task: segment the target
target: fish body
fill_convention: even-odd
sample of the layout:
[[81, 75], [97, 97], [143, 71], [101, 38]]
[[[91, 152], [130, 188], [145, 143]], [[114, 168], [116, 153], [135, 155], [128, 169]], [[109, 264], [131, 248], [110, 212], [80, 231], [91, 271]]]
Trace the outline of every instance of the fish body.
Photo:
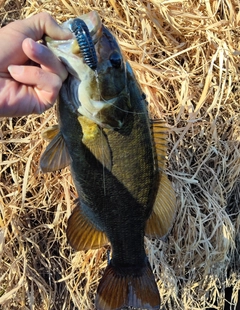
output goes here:
[[[70, 74], [60, 90], [58, 107], [59, 129], [55, 136], [43, 155], [41, 161], [41, 167], [43, 171], [51, 171], [70, 163], [72, 176], [79, 195], [79, 204], [74, 210], [68, 221], [67, 235], [70, 243], [76, 250], [85, 250], [102, 246], [110, 241], [112, 249], [112, 257], [99, 284], [95, 303], [98, 310], [112, 310], [130, 307], [144, 309], [160, 309], [160, 298], [158, 290], [144, 247], [144, 235], [159, 236], [166, 234], [170, 227], [175, 211], [175, 197], [171, 185], [164, 172], [158, 169], [164, 167], [166, 148], [166, 131], [162, 122], [157, 122], [153, 130], [149, 120], [145, 98], [129, 64], [123, 58], [120, 49], [114, 37], [103, 25], [95, 44], [97, 59], [97, 67], [96, 72], [89, 71], [88, 65], [81, 59], [82, 65], [85, 69], [85, 75], [81, 72], [82, 79]], [[81, 84], [85, 81], [87, 89], [83, 89]], [[79, 88], [85, 93], [80, 95]]]

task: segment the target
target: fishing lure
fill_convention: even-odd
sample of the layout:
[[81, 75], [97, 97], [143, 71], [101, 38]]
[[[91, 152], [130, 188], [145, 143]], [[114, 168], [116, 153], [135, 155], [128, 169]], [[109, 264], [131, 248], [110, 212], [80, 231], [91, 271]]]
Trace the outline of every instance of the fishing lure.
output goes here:
[[71, 25], [71, 30], [74, 34], [78, 43], [81, 52], [87, 65], [93, 70], [96, 70], [97, 66], [97, 57], [93, 41], [90, 34], [87, 26], [84, 21], [78, 18], [77, 18], [75, 19], [74, 19]]

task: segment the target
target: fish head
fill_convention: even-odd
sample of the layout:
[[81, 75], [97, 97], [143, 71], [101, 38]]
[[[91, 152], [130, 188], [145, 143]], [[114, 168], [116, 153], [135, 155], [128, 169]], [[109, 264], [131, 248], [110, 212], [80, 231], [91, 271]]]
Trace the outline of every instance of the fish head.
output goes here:
[[[47, 45], [53, 52], [65, 65], [69, 73], [67, 82], [68, 94], [68, 98], [76, 112], [90, 119], [102, 127], [113, 128], [121, 128], [130, 108], [130, 102], [127, 81], [126, 63], [119, 46], [115, 38], [109, 30], [103, 25], [99, 16], [95, 11], [93, 11], [79, 17], [87, 26], [89, 34], [82, 32], [82, 39], [86, 41], [83, 52], [74, 32], [71, 39], [62, 41], [53, 40], [47, 37], [46, 40]], [[96, 57], [96, 68], [93, 70], [88, 62], [88, 53], [91, 54], [91, 47], [89, 43], [93, 43], [95, 55], [91, 57]], [[61, 25], [64, 28], [72, 30], [76, 19], [71, 19]]]
[[[95, 48], [98, 62], [96, 73], [96, 78], [92, 79], [91, 84], [91, 105], [96, 108], [94, 116], [101, 121], [101, 123], [107, 127], [117, 128], [121, 128], [122, 125], [130, 107], [130, 102], [127, 84], [126, 63], [119, 46], [116, 40], [110, 31], [106, 27], [102, 26], [101, 36], [95, 44]], [[84, 105], [80, 110], [84, 109]]]

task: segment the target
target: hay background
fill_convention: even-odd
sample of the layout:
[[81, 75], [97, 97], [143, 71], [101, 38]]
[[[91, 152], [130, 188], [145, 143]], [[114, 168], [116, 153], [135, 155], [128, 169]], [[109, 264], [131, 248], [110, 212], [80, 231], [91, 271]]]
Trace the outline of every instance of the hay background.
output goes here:
[[[230, 285], [233, 289], [233, 301], [237, 302], [240, 285], [239, 267], [240, 235], [239, 231], [240, 211], [240, 105], [239, 101], [240, 51], [240, 20], [239, 1], [235, 0], [171, 0], [167, 1], [155, 0], [108, 0], [81, 0], [31, 1], [0, 1], [0, 21], [2, 26], [15, 19], [23, 18], [42, 11], [48, 11], [60, 22], [91, 10], [98, 11], [104, 22], [117, 37], [147, 96], [152, 117], [162, 117], [169, 125], [169, 155], [168, 172], [177, 194], [178, 212], [172, 231], [166, 240], [146, 240], [148, 255], [156, 276], [162, 299], [167, 309], [204, 309], [217, 302], [217, 309], [223, 309], [224, 289]], [[77, 196], [68, 168], [55, 173], [41, 174], [38, 167], [40, 154], [46, 146], [40, 135], [42, 130], [56, 122], [53, 109], [40, 116], [33, 115], [28, 117], [1, 119], [0, 134], [0, 309], [22, 310], [69, 309], [93, 310], [93, 300], [100, 277], [106, 265], [107, 248], [92, 251], [76, 253], [68, 246], [65, 233], [67, 220]]]

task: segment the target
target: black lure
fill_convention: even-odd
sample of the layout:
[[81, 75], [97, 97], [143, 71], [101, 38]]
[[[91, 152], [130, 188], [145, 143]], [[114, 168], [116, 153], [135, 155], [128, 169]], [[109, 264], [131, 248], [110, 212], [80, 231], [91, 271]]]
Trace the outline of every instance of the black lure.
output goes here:
[[75, 35], [77, 41], [81, 52], [87, 65], [93, 70], [96, 70], [97, 66], [97, 57], [93, 42], [87, 26], [84, 21], [78, 18], [74, 19], [71, 26], [71, 30]]

